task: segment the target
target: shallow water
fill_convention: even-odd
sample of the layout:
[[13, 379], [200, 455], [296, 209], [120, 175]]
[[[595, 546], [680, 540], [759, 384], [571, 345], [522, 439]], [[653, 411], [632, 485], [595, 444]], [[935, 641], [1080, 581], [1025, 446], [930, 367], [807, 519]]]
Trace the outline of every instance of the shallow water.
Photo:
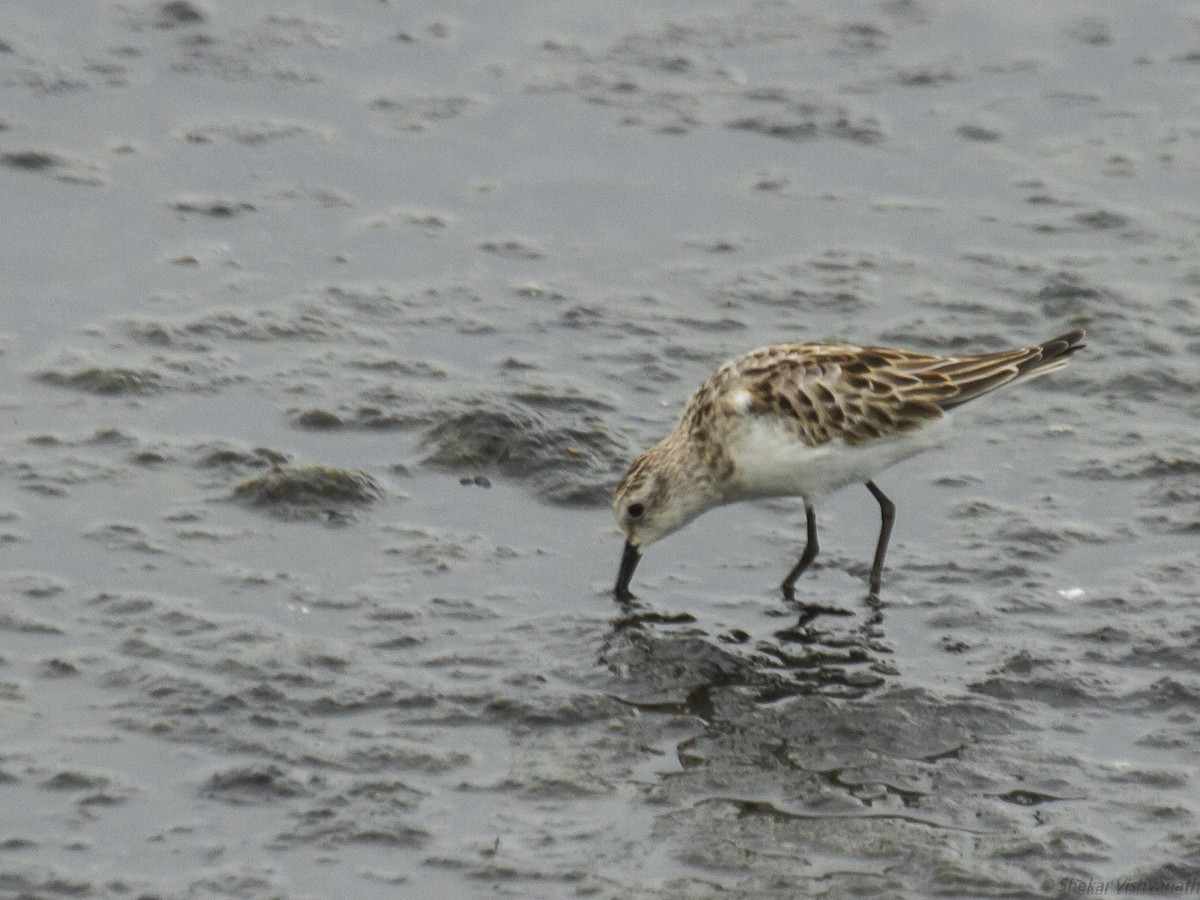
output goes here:
[[[0, 26], [0, 176], [9, 211], [3, 232], [0, 677], [0, 894], [31, 897], [760, 896], [1073, 896], [1092, 883], [1138, 878], [1167, 892], [1200, 877], [1198, 487], [1200, 150], [1200, 19], [1176, 4], [951, 2], [655, 4], [631, 14], [609, 4], [94, 3], [77, 10], [14, 0]], [[861, 599], [878, 513], [866, 491], [844, 491], [820, 510], [823, 553], [796, 593], [851, 613], [798, 621], [775, 590], [804, 534], [798, 503], [748, 504], [715, 512], [646, 555], [630, 610], [610, 600], [620, 546], [605, 497], [629, 458], [668, 427], [691, 388], [723, 358], [773, 340], [839, 337], [941, 351], [996, 348], [1040, 339], [1086, 326], [1090, 344], [1066, 370], [963, 411], [953, 443], [878, 478], [900, 510], [880, 608]]]

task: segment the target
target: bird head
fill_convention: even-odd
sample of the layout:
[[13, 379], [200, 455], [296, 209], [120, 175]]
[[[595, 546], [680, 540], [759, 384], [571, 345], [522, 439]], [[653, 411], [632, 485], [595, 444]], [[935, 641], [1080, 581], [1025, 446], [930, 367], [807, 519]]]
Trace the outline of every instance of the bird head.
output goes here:
[[614, 591], [620, 600], [630, 598], [629, 582], [645, 548], [679, 529], [713, 505], [713, 500], [707, 482], [697, 479], [685, 447], [669, 435], [639, 456], [630, 467], [615, 489], [612, 500], [613, 516], [627, 539], [616, 586]]

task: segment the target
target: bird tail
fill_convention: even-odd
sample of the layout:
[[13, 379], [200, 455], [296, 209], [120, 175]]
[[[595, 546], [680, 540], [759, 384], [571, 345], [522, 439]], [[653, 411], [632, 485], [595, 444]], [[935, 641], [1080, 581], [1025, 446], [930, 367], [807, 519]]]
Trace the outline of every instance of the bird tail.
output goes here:
[[1074, 353], [1086, 346], [1083, 342], [1086, 333], [1081, 329], [1065, 333], [1034, 346], [992, 353], [949, 358], [928, 367], [920, 374], [940, 379], [944, 378], [959, 390], [936, 403], [942, 410], [948, 410], [1005, 385], [1014, 384], [1047, 374], [1065, 366]]

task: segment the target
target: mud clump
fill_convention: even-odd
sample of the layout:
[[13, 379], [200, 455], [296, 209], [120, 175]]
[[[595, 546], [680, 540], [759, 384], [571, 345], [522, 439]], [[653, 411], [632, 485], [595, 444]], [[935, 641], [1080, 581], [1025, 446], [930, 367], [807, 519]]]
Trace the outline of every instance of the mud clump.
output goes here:
[[155, 22], [156, 27], [166, 30], [182, 26], [195, 25], [205, 22], [207, 17], [203, 8], [183, 0], [171, 0], [160, 4]]
[[156, 393], [163, 389], [163, 378], [152, 370], [104, 366], [86, 368], [73, 372], [49, 371], [41, 373], [38, 377], [42, 382], [98, 395], [116, 396], [121, 395], [143, 395]]
[[428, 451], [422, 462], [435, 469], [473, 476], [487, 470], [503, 476], [532, 483], [537, 494], [550, 502], [567, 505], [603, 504], [627, 454], [626, 449], [605, 430], [598, 420], [560, 425], [532, 410], [512, 407], [485, 407], [466, 410], [452, 415], [431, 427], [422, 438], [422, 447]]
[[12, 151], [0, 154], [0, 164], [17, 169], [35, 172], [40, 172], [61, 167], [66, 164], [64, 159], [52, 153], [34, 150], [27, 150], [23, 151]]
[[233, 491], [233, 498], [255, 507], [268, 509], [276, 514], [291, 518], [309, 518], [346, 507], [361, 506], [383, 499], [384, 490], [370, 474], [324, 465], [279, 465], [262, 474], [252, 477], [238, 484]]

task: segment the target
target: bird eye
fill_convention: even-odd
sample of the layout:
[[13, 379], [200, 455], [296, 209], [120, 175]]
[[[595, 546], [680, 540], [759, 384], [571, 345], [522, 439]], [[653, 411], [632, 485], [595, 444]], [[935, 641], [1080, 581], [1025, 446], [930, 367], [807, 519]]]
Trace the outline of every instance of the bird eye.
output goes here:
[[645, 514], [645, 506], [640, 503], [635, 503], [628, 506], [627, 510], [627, 514], [630, 519], [639, 519]]

